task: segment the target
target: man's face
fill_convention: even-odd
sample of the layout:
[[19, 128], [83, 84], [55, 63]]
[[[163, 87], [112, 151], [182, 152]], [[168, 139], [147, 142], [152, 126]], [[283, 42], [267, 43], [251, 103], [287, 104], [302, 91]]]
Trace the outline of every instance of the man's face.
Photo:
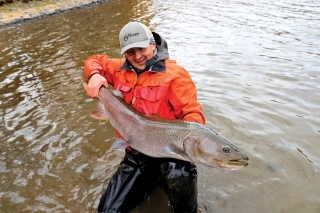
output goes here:
[[132, 65], [136, 68], [141, 69], [139, 70], [144, 70], [146, 67], [147, 60], [151, 59], [153, 56], [156, 45], [154, 44], [150, 44], [148, 47], [144, 48], [133, 48], [129, 49], [124, 53], [126, 57]]

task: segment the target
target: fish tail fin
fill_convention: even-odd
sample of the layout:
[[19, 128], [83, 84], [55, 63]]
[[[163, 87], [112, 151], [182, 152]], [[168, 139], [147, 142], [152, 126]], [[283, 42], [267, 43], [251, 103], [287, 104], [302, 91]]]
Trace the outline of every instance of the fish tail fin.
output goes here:
[[103, 120], [108, 120], [108, 118], [105, 112], [105, 110], [103, 104], [100, 102], [99, 101], [97, 108], [92, 111], [90, 115], [92, 117], [96, 119]]

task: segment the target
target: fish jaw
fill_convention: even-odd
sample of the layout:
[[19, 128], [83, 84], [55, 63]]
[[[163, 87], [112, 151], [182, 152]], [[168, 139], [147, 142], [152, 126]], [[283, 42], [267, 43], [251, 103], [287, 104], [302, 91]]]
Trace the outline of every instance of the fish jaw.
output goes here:
[[199, 158], [194, 158], [190, 157], [191, 161], [195, 163], [197, 163], [208, 166], [209, 167], [216, 167], [228, 170], [238, 170], [248, 166], [248, 162], [247, 160], [237, 159], [225, 161], [212, 158], [212, 159]]
[[218, 167], [228, 170], [237, 170], [245, 167], [248, 166], [248, 161], [240, 160], [221, 161], [218, 161], [217, 159], [216, 165], [218, 165]]

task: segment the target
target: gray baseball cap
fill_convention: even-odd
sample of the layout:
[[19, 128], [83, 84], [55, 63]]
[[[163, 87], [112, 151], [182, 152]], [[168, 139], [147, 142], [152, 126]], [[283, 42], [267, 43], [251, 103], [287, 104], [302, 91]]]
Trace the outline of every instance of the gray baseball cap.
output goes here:
[[121, 48], [121, 54], [124, 54], [124, 52], [131, 48], [147, 48], [150, 43], [150, 38], [153, 38], [153, 35], [149, 28], [143, 24], [138, 22], [130, 22], [124, 26], [121, 30], [119, 35], [119, 39]]

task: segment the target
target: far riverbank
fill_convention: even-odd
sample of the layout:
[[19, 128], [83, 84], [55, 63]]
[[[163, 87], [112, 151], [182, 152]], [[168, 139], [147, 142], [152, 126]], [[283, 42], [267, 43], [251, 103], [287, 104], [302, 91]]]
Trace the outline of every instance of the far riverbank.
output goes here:
[[7, 26], [12, 24], [19, 23], [29, 20], [54, 14], [74, 9], [79, 8], [85, 7], [96, 4], [108, 1], [106, 0], [67, 0], [69, 1], [61, 0], [55, 0], [57, 1], [49, 0], [43, 0], [41, 1], [37, 1], [26, 3], [17, 2], [0, 6], [0, 27]]

